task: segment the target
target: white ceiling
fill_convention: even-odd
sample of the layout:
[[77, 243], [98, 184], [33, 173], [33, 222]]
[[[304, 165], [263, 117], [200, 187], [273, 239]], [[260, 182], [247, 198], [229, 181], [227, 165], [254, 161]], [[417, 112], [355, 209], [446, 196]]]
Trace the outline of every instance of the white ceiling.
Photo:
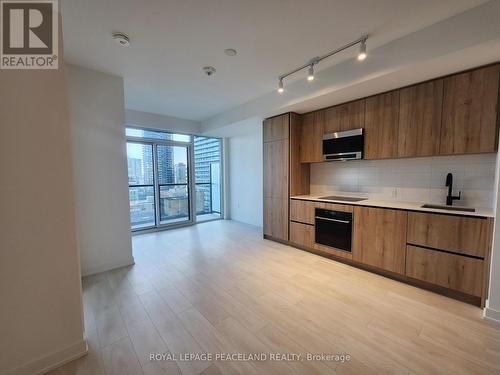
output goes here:
[[[71, 63], [124, 77], [126, 108], [200, 121], [223, 112], [275, 90], [278, 75], [304, 63], [314, 56], [323, 54], [365, 34], [370, 34], [368, 48], [379, 46], [481, 4], [484, 0], [226, 0], [62, 0], [65, 58]], [[110, 38], [113, 31], [123, 31], [131, 37], [131, 46], [123, 49]], [[212, 65], [218, 70], [214, 77], [207, 77], [201, 72], [204, 65]], [[228, 57], [223, 52], [225, 48], [237, 48], [238, 56]], [[339, 58], [321, 63], [320, 70], [337, 63]]]

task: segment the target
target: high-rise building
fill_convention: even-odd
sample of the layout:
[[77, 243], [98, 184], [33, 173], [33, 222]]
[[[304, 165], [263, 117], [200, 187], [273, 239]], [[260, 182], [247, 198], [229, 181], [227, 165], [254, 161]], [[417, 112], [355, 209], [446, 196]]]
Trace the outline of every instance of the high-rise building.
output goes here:
[[181, 162], [175, 165], [175, 182], [178, 183], [187, 183], [187, 165], [184, 163]]
[[141, 159], [135, 158], [129, 158], [127, 159], [128, 165], [128, 172], [129, 184], [140, 184], [141, 179], [142, 175], [142, 164]]
[[221, 140], [216, 138], [199, 137], [194, 136], [194, 153], [195, 175], [197, 202], [203, 202], [203, 205], [197, 204], [197, 213], [204, 213], [220, 212], [220, 174], [217, 173], [218, 177], [217, 181], [213, 181], [212, 175], [215, 169], [220, 173], [221, 153]]

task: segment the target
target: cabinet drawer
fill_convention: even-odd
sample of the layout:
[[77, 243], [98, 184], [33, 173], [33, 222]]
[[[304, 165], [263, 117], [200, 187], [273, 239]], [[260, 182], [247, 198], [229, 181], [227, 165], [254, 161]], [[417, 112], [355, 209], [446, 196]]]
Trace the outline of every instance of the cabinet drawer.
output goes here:
[[296, 221], [301, 223], [314, 224], [314, 220], [315, 212], [314, 213], [315, 206], [320, 205], [317, 202], [300, 200], [290, 199], [290, 220]]
[[478, 296], [482, 295], [484, 261], [479, 259], [437, 251], [421, 248], [414, 246], [407, 246], [406, 263], [406, 276], [433, 284], [462, 292], [471, 295]]
[[407, 242], [413, 245], [417, 245], [485, 258], [491, 244], [492, 234], [492, 228], [493, 220], [489, 219], [458, 216], [410, 212], [408, 215], [408, 233]]
[[290, 222], [290, 242], [297, 245], [309, 248], [313, 248], [314, 242], [314, 226], [295, 222]]

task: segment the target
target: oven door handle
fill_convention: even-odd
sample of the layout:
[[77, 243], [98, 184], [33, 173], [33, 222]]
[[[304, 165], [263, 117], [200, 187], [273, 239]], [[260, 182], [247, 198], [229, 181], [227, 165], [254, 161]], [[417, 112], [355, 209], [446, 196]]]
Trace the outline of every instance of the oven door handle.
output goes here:
[[346, 220], [334, 219], [321, 217], [319, 216], [315, 216], [316, 219], [329, 221], [341, 223], [346, 224], [350, 224], [351, 222], [352, 221]]

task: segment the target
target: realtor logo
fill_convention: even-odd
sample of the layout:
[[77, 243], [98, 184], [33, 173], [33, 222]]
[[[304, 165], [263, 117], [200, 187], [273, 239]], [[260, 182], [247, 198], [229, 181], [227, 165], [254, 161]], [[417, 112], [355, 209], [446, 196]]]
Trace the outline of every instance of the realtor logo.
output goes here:
[[0, 69], [58, 69], [58, 4], [57, 0], [22, 1], [0, 0], [1, 43], [0, 50]]

